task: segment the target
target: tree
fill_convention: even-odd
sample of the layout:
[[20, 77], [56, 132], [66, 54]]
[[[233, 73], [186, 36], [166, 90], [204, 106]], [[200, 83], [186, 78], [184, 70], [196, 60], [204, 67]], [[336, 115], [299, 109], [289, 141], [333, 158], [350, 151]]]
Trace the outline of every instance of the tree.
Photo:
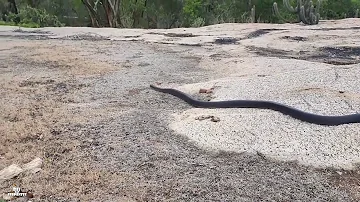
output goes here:
[[41, 2], [40, 0], [26, 0], [26, 3], [30, 6], [34, 8], [38, 8]]
[[[97, 6], [100, 1], [93, 2], [93, 1], [86, 0], [82, 0], [80, 1], [84, 4], [87, 9], [88, 10], [90, 19], [91, 19], [92, 27], [100, 27], [100, 19], [97, 13]], [[92, 3], [94, 4], [91, 4]]]
[[120, 3], [120, 0], [101, 0], [103, 7], [104, 8], [107, 20], [110, 27], [119, 27], [118, 15]]
[[[0, 2], [0, 6], [1, 16], [3, 21], [8, 21], [8, 15], [12, 13], [17, 15], [18, 14], [18, 10], [17, 5], [15, 1], [16, 0], [7, 0], [7, 2], [3, 0], [1, 1]], [[16, 17], [14, 20], [15, 23], [19, 23], [20, 21], [19, 17]]]
[[[118, 19], [120, 4], [120, 0], [80, 0], [87, 9], [89, 13], [93, 27], [99, 27], [106, 26], [102, 23], [101, 19], [105, 17], [106, 21], [107, 26], [114, 27], [120, 27], [118, 26], [122, 24], [120, 22]], [[99, 8], [103, 8], [103, 13]], [[103, 14], [106, 16], [101, 16]]]

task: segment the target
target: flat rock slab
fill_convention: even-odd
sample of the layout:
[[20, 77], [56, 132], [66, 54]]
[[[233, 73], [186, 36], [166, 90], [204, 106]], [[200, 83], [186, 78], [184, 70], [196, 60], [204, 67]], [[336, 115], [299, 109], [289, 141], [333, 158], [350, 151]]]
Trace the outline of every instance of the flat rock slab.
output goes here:
[[[187, 52], [201, 59], [198, 67], [214, 72], [211, 81], [181, 86], [174, 86], [193, 94], [201, 88], [218, 86], [214, 94], [215, 100], [251, 99], [269, 100], [286, 104], [305, 111], [326, 115], [342, 115], [360, 112], [360, 40], [360, 19], [346, 19], [336, 21], [321, 21], [318, 25], [306, 26], [299, 24], [225, 24], [196, 28], [159, 29], [155, 30], [129, 29], [115, 29], [111, 28], [101, 29], [72, 27], [31, 29], [27, 28], [1, 27], [0, 35], [22, 36], [45, 37], [51, 39], [140, 41], [173, 45], [198, 46], [204, 48], [190, 48]], [[170, 124], [171, 128], [195, 141], [200, 145], [210, 149], [243, 152], [260, 152], [269, 157], [284, 160], [296, 160], [303, 164], [319, 167], [331, 167], [351, 169], [360, 161], [359, 124], [354, 124], [332, 127], [320, 126], [304, 123], [270, 110], [242, 109], [213, 110], [199, 109], [192, 109], [176, 115], [176, 121]], [[218, 115], [222, 122], [201, 122], [194, 120], [194, 116], [200, 116], [204, 114]]]
[[[249, 109], [195, 109], [176, 98], [149, 90], [149, 84], [159, 82], [164, 86], [171, 86], [204, 100], [257, 99], [280, 102], [305, 111], [328, 115], [339, 115], [360, 112], [359, 19], [347, 19], [335, 21], [321, 21], [319, 25], [307, 26], [300, 24], [224, 24], [195, 28], [183, 28], [164, 30], [155, 30], [69, 27], [32, 29], [0, 26], [0, 59], [2, 103], [0, 128], [6, 135], [0, 136], [1, 142], [7, 142], [5, 148], [0, 148], [0, 166], [2, 170], [15, 162], [27, 162], [36, 155], [45, 159], [42, 170], [34, 175], [18, 175], [22, 179], [12, 178], [0, 186], [0, 191], [6, 192], [15, 180], [22, 180], [25, 188], [33, 189], [36, 196], [48, 200], [56, 200], [52, 197], [67, 197], [82, 200], [112, 200], [117, 197], [137, 201], [160, 200], [190, 201], [195, 198], [199, 201], [257, 201], [261, 200], [290, 201], [302, 200], [309, 201], [325, 200], [330, 201], [359, 201], [359, 171], [355, 169], [359, 159], [359, 147], [360, 124], [353, 124], [330, 127], [308, 124], [271, 110]], [[211, 89], [210, 93], [198, 93], [202, 89]]]
[[[301, 164], [324, 168], [329, 167], [348, 169], [353, 169], [360, 160], [360, 123], [335, 126], [322, 126], [303, 122], [292, 118], [275, 111], [259, 109], [191, 109], [179, 114], [174, 114], [176, 121], [171, 124], [172, 129], [188, 137], [192, 140], [209, 149], [239, 152], [259, 152], [268, 157], [283, 160], [299, 161]], [[274, 71], [286, 65], [289, 69], [286, 73], [279, 73], [261, 77], [255, 75], [242, 78], [225, 78], [202, 83], [185, 85], [178, 89], [192, 94], [196, 89], [216, 86], [212, 101], [244, 99], [253, 100], [269, 100], [288, 105], [304, 111], [322, 115], [346, 115], [360, 112], [360, 72], [360, 67], [354, 65], [346, 69], [336, 69], [330, 66], [303, 62], [303, 70], [298, 70], [291, 60], [281, 65], [272, 67]], [[220, 122], [198, 121], [194, 118], [204, 114], [218, 116], [221, 120]], [[262, 67], [273, 62], [264, 59]], [[293, 71], [289, 70], [293, 67]]]

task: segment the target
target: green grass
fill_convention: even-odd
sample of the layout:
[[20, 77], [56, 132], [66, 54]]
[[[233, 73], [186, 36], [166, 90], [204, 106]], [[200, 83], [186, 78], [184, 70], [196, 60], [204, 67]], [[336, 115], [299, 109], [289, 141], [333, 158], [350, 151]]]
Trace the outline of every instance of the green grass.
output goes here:
[[[11, 22], [0, 21], [0, 26], [16, 26], [15, 23]], [[0, 202], [1, 202], [1, 201], [0, 200]]]
[[23, 23], [17, 24], [13, 22], [10, 22], [0, 21], [0, 26], [18, 26], [28, 28], [39, 28], [40, 26], [38, 24], [34, 23]]

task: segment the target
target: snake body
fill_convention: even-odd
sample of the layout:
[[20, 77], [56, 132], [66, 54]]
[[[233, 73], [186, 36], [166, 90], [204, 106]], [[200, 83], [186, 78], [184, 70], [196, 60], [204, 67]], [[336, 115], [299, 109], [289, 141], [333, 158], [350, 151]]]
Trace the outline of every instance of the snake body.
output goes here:
[[254, 100], [240, 100], [218, 101], [202, 101], [196, 100], [192, 98], [186, 94], [178, 90], [170, 88], [162, 88], [151, 84], [150, 87], [155, 90], [159, 92], [170, 94], [179, 98], [186, 102], [192, 106], [199, 108], [250, 108], [269, 109], [277, 111], [290, 116], [296, 119], [306, 122], [319, 125], [333, 126], [345, 124], [356, 123], [360, 123], [360, 113], [340, 116], [327, 116], [314, 114], [302, 111], [292, 107], [282, 104], [270, 101]]

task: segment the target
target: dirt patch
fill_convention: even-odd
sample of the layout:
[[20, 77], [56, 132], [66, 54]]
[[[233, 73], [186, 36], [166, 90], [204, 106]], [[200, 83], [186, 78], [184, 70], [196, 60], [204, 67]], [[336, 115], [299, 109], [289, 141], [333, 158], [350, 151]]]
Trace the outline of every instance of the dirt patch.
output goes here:
[[38, 29], [40, 30], [30, 30], [32, 31], [28, 30], [24, 30], [20, 28], [18, 29], [13, 30], [13, 32], [26, 33], [30, 33], [45, 34], [51, 34], [50, 31], [45, 31]]
[[281, 38], [281, 39], [285, 39], [295, 41], [306, 41], [309, 40], [305, 37], [297, 36], [292, 37], [290, 36], [284, 36], [282, 37]]
[[360, 63], [360, 47], [351, 47], [343, 46], [341, 47], [324, 47], [319, 49], [319, 53], [309, 56], [309, 60], [313, 60], [335, 65], [343, 65], [356, 64]]
[[359, 30], [360, 28], [360, 27], [355, 27], [343, 28], [337, 27], [339, 28], [326, 28], [312, 29], [313, 30], [325, 31], [340, 30]]
[[360, 170], [354, 170], [352, 171], [333, 171], [331, 178], [334, 185], [340, 187], [340, 189], [346, 190], [346, 191], [350, 192], [354, 199], [360, 199]]
[[233, 37], [221, 37], [223, 38], [218, 38], [214, 40], [214, 44], [238, 44], [237, 41], [241, 40]]
[[195, 35], [191, 33], [162, 33], [150, 32], [146, 34], [162, 35], [168, 37], [196, 37], [200, 35]]
[[269, 33], [273, 31], [282, 31], [287, 29], [259, 29], [257, 30], [252, 32], [248, 34], [245, 38], [245, 39], [249, 39], [256, 38]]
[[218, 38], [214, 40], [214, 44], [240, 44], [238, 41], [245, 39], [251, 39], [255, 38], [260, 37], [263, 35], [267, 34], [273, 31], [282, 31], [287, 29], [258, 29], [258, 30], [251, 32], [244, 37], [224, 37]]
[[90, 34], [76, 34], [78, 35], [67, 36], [60, 39], [71, 40], [78, 40], [95, 41], [102, 41], [111, 40], [107, 37], [101, 36], [102, 35]]
[[98, 74], [100, 75], [122, 68], [110, 65], [105, 62], [90, 60], [85, 56], [91, 56], [82, 53], [80, 49], [73, 47], [60, 45], [42, 44], [38, 44], [35, 50], [33, 46], [25, 46], [21, 48], [20, 55], [26, 55], [26, 59], [39, 65], [45, 65], [51, 68], [60, 68], [60, 70], [72, 75], [84, 75], [82, 76]]
[[[122, 182], [126, 176], [99, 170], [91, 164], [92, 160], [83, 149], [96, 146], [96, 141], [89, 139], [79, 139], [73, 138], [73, 133], [78, 133], [95, 117], [101, 120], [100, 114], [105, 114], [106, 110], [93, 104], [84, 105], [84, 99], [75, 95], [90, 84], [80, 83], [74, 77], [81, 74], [82, 77], [100, 75], [118, 69], [112, 65], [91, 60], [79, 54], [81, 49], [73, 48], [60, 44], [50, 45], [46, 42], [26, 41], [7, 42], [1, 41], [2, 47], [0, 53], [4, 58], [1, 63], [7, 66], [1, 70], [0, 129], [0, 141], [3, 145], [0, 149], [0, 169], [13, 163], [26, 163], [36, 157], [44, 159], [44, 167], [40, 173], [29, 176], [22, 174], [10, 181], [2, 182], [0, 186], [1, 192], [8, 192], [13, 183], [20, 185], [24, 191], [28, 189], [35, 190], [36, 199], [47, 199], [51, 196], [66, 196], [71, 199], [83, 194], [83, 200], [90, 200], [96, 195], [100, 195], [104, 188], [112, 189], [111, 184]], [[83, 107], [93, 107], [93, 109], [84, 113], [77, 109]], [[118, 110], [119, 105], [112, 103], [114, 111]], [[76, 122], [75, 126], [67, 124]], [[73, 186], [67, 185], [70, 180]], [[14, 71], [7, 72], [11, 67]], [[22, 73], [16, 74], [16, 70]]]
[[343, 97], [347, 99], [355, 99], [360, 101], [360, 93], [350, 93], [345, 91], [322, 89], [324, 88], [304, 88], [302, 89], [294, 90], [294, 92], [301, 93], [305, 91], [311, 91], [311, 93], [316, 94], [327, 92], [333, 94], [334, 97]]
[[[343, 65], [356, 64], [360, 63], [360, 47], [349, 47], [345, 46], [341, 47], [324, 47], [320, 48], [315, 52], [299, 51], [301, 52], [287, 51], [270, 48], [264, 48], [260, 47], [248, 46], [247, 48], [251, 51], [259, 55], [263, 56], [267, 56], [271, 57], [299, 59], [308, 61], [319, 62], [336, 65]], [[298, 38], [292, 38], [292, 40], [297, 40], [301, 41], [304, 39]], [[285, 37], [286, 39], [290, 39], [289, 37]]]

